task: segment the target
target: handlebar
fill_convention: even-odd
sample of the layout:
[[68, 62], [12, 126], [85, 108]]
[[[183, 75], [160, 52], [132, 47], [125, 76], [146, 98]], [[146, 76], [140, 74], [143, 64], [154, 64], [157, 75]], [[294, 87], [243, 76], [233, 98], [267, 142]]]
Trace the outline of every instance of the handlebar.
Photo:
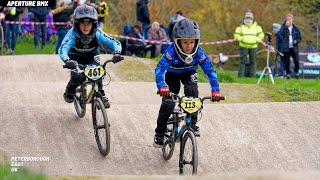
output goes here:
[[[80, 70], [84, 68], [84, 65], [80, 64], [79, 65], [77, 61], [75, 61], [76, 67], [75, 69]], [[108, 60], [107, 60], [103, 63], [102, 67], [103, 67], [104, 70], [106, 65], [107, 64], [111, 62], [114, 62], [113, 58]], [[63, 68], [67, 68], [67, 67], [64, 63]], [[121, 61], [122, 60], [125, 58], [121, 57]], [[68, 69], [70, 69], [69, 67]]]
[[[177, 94], [170, 92], [169, 98], [170, 97], [172, 98], [170, 99], [174, 102], [180, 102], [182, 98], [183, 97], [181, 97]], [[211, 100], [213, 103], [215, 100], [212, 101], [211, 97], [212, 98], [211, 96], [205, 96], [207, 97], [200, 98], [201, 103], [203, 103], [204, 100], [209, 100], [207, 99]], [[226, 98], [226, 96], [222, 96], [220, 100], [225, 100]], [[156, 94], [160, 94], [160, 93], [159, 89], [156, 93]]]

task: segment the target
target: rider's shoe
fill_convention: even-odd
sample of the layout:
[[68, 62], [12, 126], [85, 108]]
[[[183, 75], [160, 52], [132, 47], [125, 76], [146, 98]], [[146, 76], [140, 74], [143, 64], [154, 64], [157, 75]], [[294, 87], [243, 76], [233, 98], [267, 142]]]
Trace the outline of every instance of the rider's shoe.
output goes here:
[[154, 138], [154, 141], [153, 146], [156, 148], [162, 148], [164, 144], [164, 135], [162, 134], [156, 134]]
[[199, 127], [195, 125], [191, 125], [192, 130], [193, 128], [194, 134], [195, 136], [200, 137], [200, 128]]
[[110, 108], [110, 103], [107, 97], [106, 96], [102, 96], [102, 98], [105, 108]]
[[76, 94], [72, 93], [70, 93], [67, 89], [63, 95], [64, 99], [67, 103], [72, 103], [74, 100], [74, 95]]

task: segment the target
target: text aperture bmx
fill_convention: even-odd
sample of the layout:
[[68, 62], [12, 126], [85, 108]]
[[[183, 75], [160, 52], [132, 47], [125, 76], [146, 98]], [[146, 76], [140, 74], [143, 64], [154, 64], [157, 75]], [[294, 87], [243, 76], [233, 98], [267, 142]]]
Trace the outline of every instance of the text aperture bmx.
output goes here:
[[17, 0], [11, 1], [13, 0], [1, 0], [0, 3], [1, 1], [0, 5], [4, 7], [50, 7], [54, 6], [55, 1], [51, 0], [33, 0], [29, 1]]

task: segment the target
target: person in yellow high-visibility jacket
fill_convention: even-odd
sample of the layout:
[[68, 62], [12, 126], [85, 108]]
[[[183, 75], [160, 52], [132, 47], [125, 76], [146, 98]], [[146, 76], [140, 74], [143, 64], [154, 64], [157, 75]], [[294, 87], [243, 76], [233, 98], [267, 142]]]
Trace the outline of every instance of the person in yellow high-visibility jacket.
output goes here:
[[100, 1], [99, 3], [98, 18], [98, 26], [99, 28], [103, 28], [105, 21], [105, 17], [108, 16], [109, 13], [107, 3], [106, 4], [105, 0], [98, 0]]
[[[255, 77], [256, 75], [256, 56], [258, 44], [264, 38], [264, 34], [262, 28], [258, 25], [256, 21], [254, 21], [253, 13], [249, 10], [245, 13], [244, 21], [241, 25], [236, 28], [234, 35], [234, 39], [239, 42], [240, 63], [239, 68], [238, 76], [241, 77], [247, 76], [248, 77]], [[248, 74], [245, 74], [246, 62], [248, 65]], [[249, 62], [247, 62], [247, 56], [249, 53]]]

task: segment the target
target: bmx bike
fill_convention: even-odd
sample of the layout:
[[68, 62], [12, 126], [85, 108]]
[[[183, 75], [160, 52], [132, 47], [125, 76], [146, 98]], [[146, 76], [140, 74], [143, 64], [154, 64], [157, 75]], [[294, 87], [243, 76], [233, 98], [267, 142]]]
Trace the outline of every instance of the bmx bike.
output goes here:
[[[86, 111], [86, 104], [91, 103], [92, 110], [93, 130], [94, 128], [95, 138], [101, 155], [105, 157], [109, 154], [110, 150], [110, 126], [104, 104], [103, 102], [101, 93], [99, 91], [98, 85], [98, 81], [106, 76], [105, 67], [107, 63], [114, 62], [114, 59], [106, 60], [103, 65], [83, 65], [76, 63], [76, 69], [70, 69], [80, 75], [85, 75], [86, 79], [77, 89], [76, 87], [76, 92], [74, 98], [74, 104], [76, 111], [77, 115], [81, 118], [85, 117]], [[91, 84], [91, 88], [87, 94], [87, 86]], [[63, 65], [63, 68], [67, 68], [66, 65]]]
[[[167, 99], [166, 101], [172, 101], [178, 104], [178, 108], [174, 109], [167, 123], [167, 130], [164, 136], [164, 145], [162, 149], [162, 154], [164, 159], [168, 160], [172, 157], [175, 147], [175, 143], [180, 142], [179, 168], [179, 175], [193, 175], [197, 174], [198, 160], [198, 155], [196, 139], [194, 132], [191, 126], [191, 115], [195, 113], [200, 113], [203, 108], [203, 104], [204, 100], [211, 100], [211, 96], [203, 97], [204, 98], [183, 96], [181, 98], [178, 94], [171, 93], [171, 99]], [[223, 96], [221, 100], [226, 99]]]

